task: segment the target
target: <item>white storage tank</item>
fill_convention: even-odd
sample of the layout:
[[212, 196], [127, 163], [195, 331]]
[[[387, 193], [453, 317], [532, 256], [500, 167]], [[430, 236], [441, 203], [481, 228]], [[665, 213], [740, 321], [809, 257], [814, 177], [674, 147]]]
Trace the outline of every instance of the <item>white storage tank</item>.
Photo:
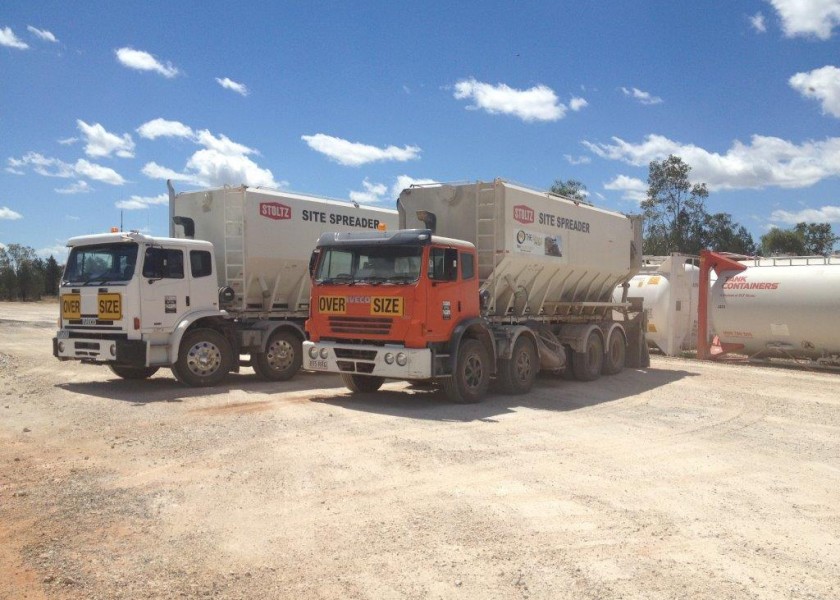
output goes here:
[[[629, 281], [628, 299], [641, 298], [647, 319], [647, 342], [650, 347], [654, 347], [666, 355], [675, 357], [682, 351], [696, 348], [698, 313], [699, 266], [695, 264], [697, 257], [675, 253], [665, 257], [644, 257], [641, 272]], [[614, 290], [613, 299], [617, 302], [622, 299], [623, 288], [619, 287]]]
[[747, 268], [742, 271], [724, 272], [711, 286], [709, 304], [709, 320], [711, 332], [724, 344], [734, 344], [737, 352], [759, 357], [788, 357], [818, 359], [840, 358], [840, 257], [791, 257], [741, 261]]

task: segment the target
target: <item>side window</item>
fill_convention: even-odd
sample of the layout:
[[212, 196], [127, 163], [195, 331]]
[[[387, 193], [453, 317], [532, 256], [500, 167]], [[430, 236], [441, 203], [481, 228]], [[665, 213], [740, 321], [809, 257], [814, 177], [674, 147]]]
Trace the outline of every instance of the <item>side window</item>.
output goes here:
[[462, 279], [465, 280], [472, 279], [475, 275], [474, 255], [470, 253], [466, 252], [461, 252], [461, 263]]
[[432, 248], [429, 257], [429, 265], [428, 274], [429, 278], [435, 281], [453, 281], [457, 280], [457, 274], [458, 254], [456, 249]]
[[184, 269], [183, 252], [180, 250], [168, 249], [156, 247], [150, 247], [146, 249], [143, 266], [143, 276], [147, 278], [158, 279], [168, 278], [181, 279], [184, 277]]
[[208, 276], [212, 274], [212, 268], [211, 253], [208, 251], [198, 251], [194, 250], [190, 252], [190, 259], [191, 273], [193, 278], [196, 278]]

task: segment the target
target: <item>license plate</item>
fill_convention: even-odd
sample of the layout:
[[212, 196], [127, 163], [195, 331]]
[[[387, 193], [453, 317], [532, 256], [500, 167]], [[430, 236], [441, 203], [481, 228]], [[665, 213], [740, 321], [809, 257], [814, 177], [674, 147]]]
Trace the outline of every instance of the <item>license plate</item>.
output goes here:
[[375, 315], [400, 316], [404, 314], [404, 297], [371, 297], [370, 314]]
[[327, 369], [329, 363], [325, 360], [321, 360], [309, 359], [309, 368], [314, 369]]
[[97, 312], [99, 320], [118, 320], [122, 319], [121, 294], [110, 294], [106, 293], [98, 295], [98, 308]]
[[81, 302], [79, 294], [65, 294], [61, 296], [61, 315], [63, 319], [81, 319]]

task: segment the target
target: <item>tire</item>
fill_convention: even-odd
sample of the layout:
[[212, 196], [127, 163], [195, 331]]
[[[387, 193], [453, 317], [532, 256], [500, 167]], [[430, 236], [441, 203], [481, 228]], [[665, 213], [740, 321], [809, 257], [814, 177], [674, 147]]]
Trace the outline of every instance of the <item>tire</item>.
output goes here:
[[302, 342], [293, 332], [277, 330], [271, 335], [266, 345], [266, 352], [254, 354], [253, 366], [256, 373], [261, 379], [269, 381], [286, 381], [295, 375], [302, 365]]
[[477, 403], [481, 401], [485, 395], [489, 386], [490, 378], [490, 361], [488, 352], [482, 343], [475, 339], [465, 339], [461, 344], [458, 350], [454, 372], [451, 376], [443, 379], [442, 384], [445, 394], [450, 401], [461, 404]]
[[112, 364], [108, 366], [114, 374], [124, 379], [131, 380], [140, 380], [149, 378], [159, 370], [159, 367], [138, 367]]
[[572, 369], [577, 380], [582, 381], [592, 381], [599, 378], [603, 367], [604, 357], [604, 350], [602, 338], [597, 332], [592, 331], [587, 340], [586, 347], [586, 351], [574, 353], [574, 357], [572, 363]]
[[623, 370], [626, 360], [627, 347], [624, 334], [619, 329], [615, 329], [612, 333], [608, 342], [603, 364], [602, 371], [602, 375], [613, 375], [618, 373]]
[[208, 329], [196, 329], [185, 334], [181, 342], [178, 359], [172, 367], [173, 373], [180, 382], [193, 387], [210, 387], [219, 384], [226, 376], [231, 369], [233, 354], [231, 347], [225, 337], [216, 330]]
[[527, 393], [532, 387], [539, 369], [537, 352], [532, 341], [524, 335], [518, 338], [514, 345], [511, 358], [500, 361], [498, 379], [500, 390], [504, 393], [517, 395]]
[[564, 368], [560, 373], [560, 376], [565, 380], [572, 381], [576, 380], [573, 363], [574, 363], [574, 353], [569, 346], [564, 346], [566, 351], [566, 364]]
[[384, 377], [359, 375], [344, 373], [340, 374], [343, 384], [354, 393], [371, 393], [376, 392], [380, 388], [384, 381]]

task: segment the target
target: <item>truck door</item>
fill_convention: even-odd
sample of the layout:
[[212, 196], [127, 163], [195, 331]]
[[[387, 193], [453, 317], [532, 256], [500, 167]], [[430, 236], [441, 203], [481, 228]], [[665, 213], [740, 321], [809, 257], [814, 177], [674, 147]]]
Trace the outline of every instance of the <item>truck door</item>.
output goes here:
[[429, 252], [428, 269], [427, 273], [430, 283], [427, 306], [427, 333], [429, 341], [443, 341], [448, 340], [455, 325], [461, 320], [463, 311], [462, 288], [459, 283], [458, 272], [458, 250], [453, 248], [432, 247]]
[[170, 332], [189, 308], [187, 304], [190, 292], [189, 278], [185, 276], [184, 249], [161, 246], [148, 246], [144, 252], [141, 289], [142, 329], [158, 329]]

